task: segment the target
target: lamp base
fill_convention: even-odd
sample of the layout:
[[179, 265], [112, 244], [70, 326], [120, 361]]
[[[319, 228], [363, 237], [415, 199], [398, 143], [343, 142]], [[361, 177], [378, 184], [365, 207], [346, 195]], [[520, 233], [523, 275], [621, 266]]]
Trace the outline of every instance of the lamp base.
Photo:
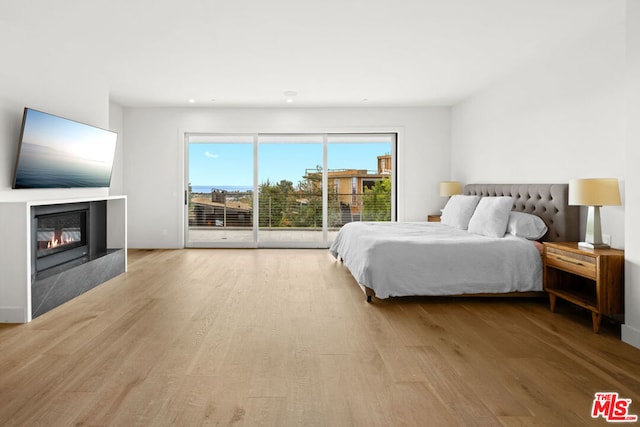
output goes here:
[[598, 244], [595, 244], [587, 242], [580, 242], [579, 241], [578, 246], [582, 248], [595, 249], [603, 249], [610, 248], [610, 245], [602, 243]]
[[601, 248], [609, 248], [610, 246], [603, 242], [601, 229], [600, 212], [600, 206], [589, 206], [587, 216], [586, 233], [584, 242], [579, 242], [577, 246], [590, 249]]

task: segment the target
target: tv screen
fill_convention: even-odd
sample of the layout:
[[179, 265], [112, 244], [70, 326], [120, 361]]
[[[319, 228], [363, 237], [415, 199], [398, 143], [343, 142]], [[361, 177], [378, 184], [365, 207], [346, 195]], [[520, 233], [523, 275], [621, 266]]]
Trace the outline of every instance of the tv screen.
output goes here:
[[36, 188], [69, 188], [92, 187], [109, 187], [117, 138], [116, 132], [99, 128], [28, 108], [25, 108], [13, 183], [13, 189]]

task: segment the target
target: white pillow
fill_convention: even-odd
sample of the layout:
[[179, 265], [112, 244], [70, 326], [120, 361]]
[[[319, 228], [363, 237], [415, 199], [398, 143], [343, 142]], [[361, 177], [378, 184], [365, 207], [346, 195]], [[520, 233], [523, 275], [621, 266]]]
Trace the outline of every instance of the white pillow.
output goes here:
[[513, 206], [513, 199], [510, 197], [483, 197], [479, 202], [474, 213], [469, 222], [468, 231], [477, 234], [484, 235], [490, 237], [503, 237], [506, 231], [510, 212]]
[[511, 211], [509, 217], [507, 229], [507, 232], [513, 235], [531, 240], [538, 240], [544, 236], [548, 229], [546, 225], [542, 219], [535, 215], [522, 212]]
[[460, 229], [465, 230], [468, 228], [469, 221], [480, 199], [480, 196], [470, 195], [453, 195], [449, 200], [443, 210], [441, 217], [441, 223], [447, 225]]

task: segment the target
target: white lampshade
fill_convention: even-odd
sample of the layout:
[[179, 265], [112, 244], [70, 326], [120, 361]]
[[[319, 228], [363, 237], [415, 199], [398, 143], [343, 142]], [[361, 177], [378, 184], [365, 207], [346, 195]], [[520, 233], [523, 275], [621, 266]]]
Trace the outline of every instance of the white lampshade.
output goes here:
[[440, 193], [440, 196], [444, 197], [448, 197], [454, 195], [461, 194], [461, 186], [460, 182], [456, 181], [444, 181], [440, 183], [439, 189]]
[[570, 180], [569, 185], [569, 205], [596, 206], [616, 206], [621, 205], [620, 193], [617, 179], [613, 178], [596, 178], [594, 179], [578, 179]]

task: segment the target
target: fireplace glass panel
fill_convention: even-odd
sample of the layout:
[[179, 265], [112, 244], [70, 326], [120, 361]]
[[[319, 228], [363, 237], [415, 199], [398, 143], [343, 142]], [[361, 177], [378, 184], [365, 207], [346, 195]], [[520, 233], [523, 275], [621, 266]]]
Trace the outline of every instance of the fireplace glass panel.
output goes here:
[[83, 210], [79, 211], [69, 211], [61, 213], [50, 214], [37, 216], [36, 253], [37, 258], [44, 257], [86, 245], [86, 211]]

